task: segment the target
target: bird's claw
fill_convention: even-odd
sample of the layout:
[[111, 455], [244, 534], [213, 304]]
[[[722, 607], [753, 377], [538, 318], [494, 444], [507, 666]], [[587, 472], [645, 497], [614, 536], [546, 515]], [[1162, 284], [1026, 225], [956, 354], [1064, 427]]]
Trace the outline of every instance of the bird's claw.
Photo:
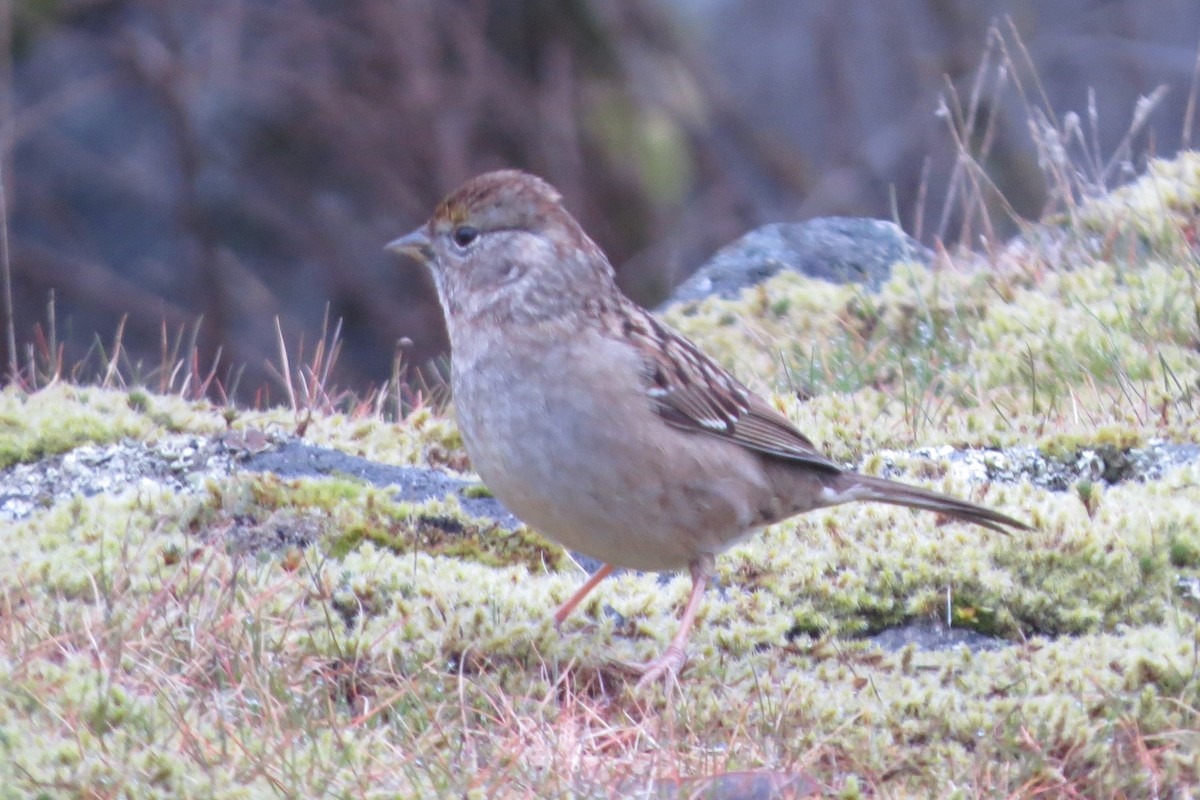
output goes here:
[[628, 662], [618, 662], [617, 666], [622, 670], [632, 675], [640, 676], [635, 688], [635, 692], [641, 693], [660, 681], [674, 681], [687, 663], [687, 653], [682, 649], [672, 644], [658, 657], [644, 663]]

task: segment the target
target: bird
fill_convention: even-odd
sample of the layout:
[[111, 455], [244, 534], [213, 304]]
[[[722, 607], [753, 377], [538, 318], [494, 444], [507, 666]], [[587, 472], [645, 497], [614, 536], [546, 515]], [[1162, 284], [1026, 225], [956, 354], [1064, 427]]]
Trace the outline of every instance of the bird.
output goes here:
[[687, 661], [687, 642], [718, 554], [768, 525], [808, 511], [858, 501], [872, 501], [932, 511], [1000, 532], [1032, 529], [1026, 523], [992, 509], [926, 489], [852, 471], [828, 458], [785, 416], [684, 336], [621, 293], [610, 261], [563, 204], [562, 195], [543, 178], [509, 168], [475, 176], [443, 198], [424, 225], [386, 245], [388, 250], [422, 261], [432, 275], [449, 335], [453, 408], [471, 466], [496, 498], [526, 524], [566, 547], [604, 563], [553, 615], [558, 626], [615, 567], [657, 572], [689, 569], [692, 585], [673, 639], [657, 658], [627, 667], [639, 678], [635, 692], [664, 680], [676, 680]]

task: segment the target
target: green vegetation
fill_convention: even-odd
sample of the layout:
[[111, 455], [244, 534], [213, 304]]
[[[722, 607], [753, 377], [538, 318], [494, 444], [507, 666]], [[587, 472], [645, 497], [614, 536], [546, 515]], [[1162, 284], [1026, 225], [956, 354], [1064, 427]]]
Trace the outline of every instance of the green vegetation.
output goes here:
[[[506, 532], [468, 516], [451, 500], [412, 506], [346, 477], [292, 481], [266, 475], [218, 476], [186, 495], [145, 485], [53, 503], [0, 535], [0, 797], [599, 796], [642, 779], [761, 769], [807, 777], [834, 797], [1150, 796], [1200, 784], [1200, 604], [1184, 588], [1200, 581], [1200, 463], [1168, 469], [1161, 479], [1107, 486], [1084, 480], [1057, 494], [1025, 484], [968, 485], [945, 461], [899, 458], [908, 479], [987, 503], [1033, 522], [1036, 531], [1004, 536], [881, 505], [826, 509], [768, 529], [719, 560], [720, 584], [702, 606], [689, 669], [680, 687], [638, 699], [614, 661], [645, 658], [665, 645], [688, 581], [624, 574], [606, 581], [557, 632], [549, 615], [583, 580], [559, 549], [528, 531]], [[1040, 227], [987, 268], [964, 255], [936, 270], [901, 268], [878, 297], [785, 275], [733, 302], [711, 300], [674, 312], [672, 320], [774, 401], [834, 457], [882, 468], [874, 450], [933, 445], [1038, 445], [1048, 460], [1069, 461], [1086, 447], [1110, 456], [1153, 439], [1196, 441], [1200, 339], [1191, 212], [1200, 197], [1200, 156], [1153, 166], [1138, 184], [1075, 209], [1072, 223]], [[236, 412], [149, 392], [59, 384], [29, 394], [10, 388], [0, 395], [0, 457], [5, 465], [45, 458], [85, 442], [294, 429], [298, 411]], [[374, 413], [313, 414], [301, 422], [307, 440], [391, 463], [465, 467], [461, 442], [446, 414], [422, 406], [394, 425]], [[902, 622], [947, 616], [955, 626], [1006, 638], [1011, 645], [994, 652], [881, 650], [856, 638]]]

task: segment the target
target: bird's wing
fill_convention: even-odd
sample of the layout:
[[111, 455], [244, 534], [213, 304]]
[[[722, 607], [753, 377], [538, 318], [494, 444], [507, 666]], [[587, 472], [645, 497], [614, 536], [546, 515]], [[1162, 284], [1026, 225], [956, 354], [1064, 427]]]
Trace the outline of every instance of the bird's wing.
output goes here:
[[841, 472], [842, 468], [819, 452], [810, 440], [788, 420], [687, 339], [642, 309], [630, 303], [621, 309], [621, 333], [640, 354], [644, 365], [644, 385], [656, 411], [666, 422], [679, 429], [723, 438], [752, 450], [834, 472]]

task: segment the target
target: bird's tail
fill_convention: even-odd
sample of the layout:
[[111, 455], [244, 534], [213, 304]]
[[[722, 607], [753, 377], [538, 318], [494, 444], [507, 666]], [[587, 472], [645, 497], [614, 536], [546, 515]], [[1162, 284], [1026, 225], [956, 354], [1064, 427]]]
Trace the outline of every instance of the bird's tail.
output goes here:
[[1008, 533], [1005, 529], [1032, 530], [1030, 525], [991, 509], [933, 491], [881, 478], [854, 473], [843, 473], [837, 491], [844, 493], [846, 500], [873, 501], [938, 512], [960, 520], [980, 525], [1002, 533]]

